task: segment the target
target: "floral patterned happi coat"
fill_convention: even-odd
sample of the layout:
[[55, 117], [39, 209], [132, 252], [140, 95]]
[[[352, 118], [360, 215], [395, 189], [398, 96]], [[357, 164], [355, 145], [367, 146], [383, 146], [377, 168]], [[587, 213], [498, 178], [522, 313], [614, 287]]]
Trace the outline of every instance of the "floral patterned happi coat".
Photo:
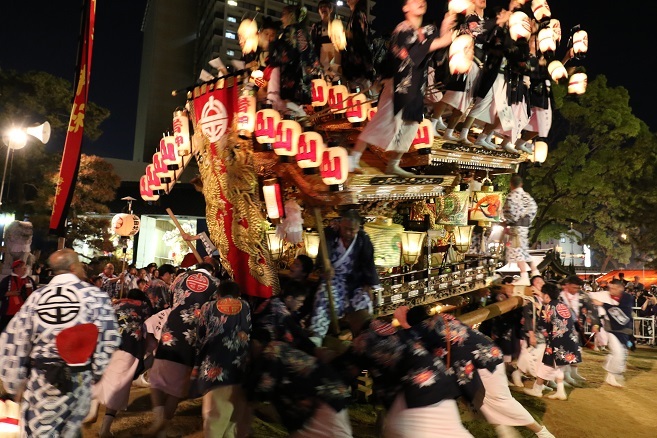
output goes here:
[[163, 280], [159, 279], [153, 279], [150, 284], [145, 294], [150, 298], [153, 309], [153, 314], [158, 313], [158, 312], [170, 307], [170, 300], [171, 290], [170, 286], [166, 284]]
[[281, 99], [289, 100], [299, 104], [311, 104], [311, 88], [312, 70], [320, 66], [309, 34], [306, 30], [295, 25], [289, 25], [283, 31], [277, 40], [272, 43], [269, 61], [270, 67], [280, 67], [280, 95]]
[[402, 331], [398, 331], [389, 323], [374, 319], [367, 330], [354, 339], [351, 353], [360, 369], [367, 369], [373, 378], [374, 390], [379, 400], [386, 408], [390, 408], [397, 395], [403, 391], [407, 408], [414, 408], [428, 406], [446, 399], [455, 399], [459, 394], [455, 379], [448, 372], [443, 362], [434, 360], [432, 356], [422, 343], [409, 334]]
[[219, 283], [217, 279], [204, 270], [196, 270], [184, 274], [178, 277], [172, 287], [174, 305], [163, 328], [156, 354], [156, 358], [163, 359], [193, 367], [195, 363], [197, 334], [197, 328], [201, 313], [201, 307], [210, 300], [214, 299]]
[[192, 393], [201, 396], [218, 386], [239, 384], [243, 383], [251, 331], [251, 313], [249, 305], [246, 301], [228, 296], [204, 304], [200, 311], [200, 319], [197, 330], [197, 351], [195, 368], [193, 372], [195, 379], [192, 385]]
[[436, 27], [432, 25], [425, 26], [417, 29], [408, 21], [404, 21], [397, 26], [393, 32], [390, 42], [390, 50], [394, 66], [393, 74], [394, 88], [394, 114], [403, 111], [401, 120], [422, 122], [424, 104], [423, 101], [427, 79], [428, 62], [431, 54], [429, 50], [432, 42], [438, 35]]
[[271, 401], [276, 408], [284, 424], [290, 433], [303, 427], [305, 422], [311, 419], [320, 402], [324, 402], [338, 412], [346, 408], [350, 395], [350, 389], [340, 378], [331, 367], [320, 362], [314, 357], [294, 348], [285, 342], [271, 341], [265, 348], [260, 358], [255, 361], [254, 369], [247, 384], [249, 395], [253, 398], [263, 401]]
[[447, 314], [438, 314], [433, 317], [418, 324], [410, 329], [411, 333], [418, 337], [429, 351], [449, 367], [448, 373], [455, 375], [458, 384], [463, 394], [471, 402], [483, 397], [483, 385], [476, 371], [478, 369], [487, 369], [492, 373], [499, 364], [503, 362], [503, 355], [501, 350], [490, 338], [462, 323], [451, 315]]
[[119, 349], [128, 353], [140, 360], [144, 358], [145, 348], [144, 323], [151, 315], [151, 307], [146, 303], [140, 300], [122, 299], [113, 303], [118, 323], [118, 330], [121, 337], [121, 344]]
[[276, 296], [266, 301], [253, 312], [253, 329], [262, 328], [269, 332], [272, 340], [284, 342], [309, 354], [313, 354], [316, 345], [311, 341], [298, 323], [293, 317], [282, 300]]
[[575, 327], [576, 316], [572, 312], [567, 305], [557, 299], [547, 304], [545, 304], [541, 312], [541, 317], [537, 322], [537, 330], [541, 330], [546, 340], [546, 349], [543, 358], [543, 364], [553, 367], [580, 363], [582, 361], [581, 356], [579, 339], [579, 335]]

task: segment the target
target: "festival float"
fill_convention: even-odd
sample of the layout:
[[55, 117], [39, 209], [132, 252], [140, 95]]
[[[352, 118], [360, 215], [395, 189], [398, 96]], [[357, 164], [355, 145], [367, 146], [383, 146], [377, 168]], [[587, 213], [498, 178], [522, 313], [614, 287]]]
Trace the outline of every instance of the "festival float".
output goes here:
[[[141, 198], [151, 202], [175, 189], [178, 178], [194, 158], [197, 163], [205, 201], [209, 236], [218, 250], [223, 266], [247, 294], [266, 298], [279, 291], [279, 272], [287, 268], [297, 254], [305, 253], [314, 259], [322, 256], [323, 230], [342, 209], [358, 208], [375, 250], [375, 262], [379, 269], [381, 288], [374, 291], [374, 313], [378, 316], [391, 315], [399, 305], [431, 304], [438, 309], [463, 307], [472, 300], [472, 293], [492, 283], [503, 249], [499, 223], [504, 193], [495, 189], [490, 179], [496, 174], [517, 172], [521, 162], [544, 162], [548, 145], [540, 138], [534, 141], [532, 153], [489, 150], [436, 138], [427, 119], [421, 123], [410, 151], [404, 155], [400, 166], [417, 174], [413, 178], [385, 174], [386, 152], [370, 146], [360, 161], [365, 164], [360, 174], [349, 174], [349, 150], [376, 110], [377, 101], [361, 91], [351, 92], [342, 84], [332, 84], [320, 76], [312, 81], [312, 103], [304, 108], [307, 115], [296, 120], [256, 101], [258, 73], [243, 69], [173, 93], [186, 93], [187, 104], [173, 113], [173, 135], [165, 136], [140, 182]], [[569, 77], [562, 63], [549, 66], [555, 82]], [[586, 86], [584, 73], [573, 86]], [[463, 65], [453, 65], [456, 73], [468, 71]]]

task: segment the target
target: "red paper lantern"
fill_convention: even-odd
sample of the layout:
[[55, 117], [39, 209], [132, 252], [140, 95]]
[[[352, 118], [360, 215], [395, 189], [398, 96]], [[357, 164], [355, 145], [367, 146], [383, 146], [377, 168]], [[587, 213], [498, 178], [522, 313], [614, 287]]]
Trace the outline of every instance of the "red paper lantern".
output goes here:
[[284, 208], [281, 193], [280, 186], [275, 178], [264, 180], [263, 193], [267, 214], [272, 222], [272, 223], [276, 223], [280, 221], [280, 218], [284, 216]]

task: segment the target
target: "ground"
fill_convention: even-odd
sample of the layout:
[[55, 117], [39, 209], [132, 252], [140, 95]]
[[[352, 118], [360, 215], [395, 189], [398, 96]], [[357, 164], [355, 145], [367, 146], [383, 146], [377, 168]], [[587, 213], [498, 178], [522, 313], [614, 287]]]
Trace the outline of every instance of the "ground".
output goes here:
[[[608, 438], [652, 438], [656, 436], [655, 425], [657, 410], [654, 391], [657, 386], [657, 348], [641, 347], [630, 354], [626, 376], [626, 389], [615, 388], [603, 383], [605, 373], [602, 368], [605, 353], [586, 351], [580, 373], [588, 379], [583, 388], [568, 389], [569, 401], [559, 401], [527, 396], [518, 388], [512, 390], [515, 397], [558, 438], [597, 438], [601, 436]], [[149, 390], [133, 387], [128, 412], [120, 413], [112, 428], [116, 438], [140, 436], [151, 421]], [[168, 437], [202, 437], [201, 410], [200, 400], [186, 401], [180, 405], [173, 423], [168, 431]], [[374, 409], [366, 404], [355, 404], [350, 411], [355, 438], [376, 438], [376, 414]], [[273, 421], [264, 421], [266, 410], [262, 410], [253, 420], [253, 438], [273, 438], [288, 436], [281, 425]], [[483, 421], [474, 419], [469, 413], [463, 413], [464, 424], [476, 438], [495, 437], [495, 431]], [[86, 428], [83, 434], [84, 438], [96, 436], [102, 417], [102, 409], [99, 421], [90, 428]], [[523, 437], [535, 436], [525, 428], [517, 428]], [[530, 386], [532, 382], [526, 381], [526, 387]]]

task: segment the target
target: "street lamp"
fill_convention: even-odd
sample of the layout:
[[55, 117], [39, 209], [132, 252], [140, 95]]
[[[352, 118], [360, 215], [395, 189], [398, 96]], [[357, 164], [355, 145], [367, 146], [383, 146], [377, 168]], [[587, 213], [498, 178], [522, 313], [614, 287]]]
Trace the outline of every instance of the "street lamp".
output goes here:
[[50, 137], [51, 130], [49, 122], [45, 121], [43, 124], [26, 128], [16, 127], [9, 129], [3, 137], [4, 142], [7, 147], [7, 151], [2, 180], [0, 187], [0, 207], [2, 204], [2, 200], [6, 176], [7, 168], [11, 151], [21, 149], [25, 147], [30, 136], [36, 138], [44, 144], [47, 143]]

